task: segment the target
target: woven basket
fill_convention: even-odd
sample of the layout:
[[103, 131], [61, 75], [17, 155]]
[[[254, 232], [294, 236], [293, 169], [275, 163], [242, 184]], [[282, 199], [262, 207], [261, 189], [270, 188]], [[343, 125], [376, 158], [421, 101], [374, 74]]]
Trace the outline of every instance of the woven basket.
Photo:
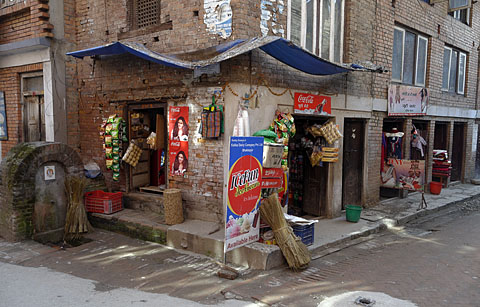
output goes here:
[[181, 193], [181, 189], [166, 189], [164, 192], [164, 201], [165, 223], [168, 225], [173, 225], [182, 223], [184, 221], [182, 201]]

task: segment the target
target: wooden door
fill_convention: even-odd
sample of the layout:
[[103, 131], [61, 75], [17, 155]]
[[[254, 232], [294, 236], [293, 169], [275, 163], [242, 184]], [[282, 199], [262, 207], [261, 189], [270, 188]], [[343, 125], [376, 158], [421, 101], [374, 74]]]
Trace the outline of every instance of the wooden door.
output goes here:
[[31, 96], [24, 96], [24, 102], [25, 134], [25, 142], [45, 141], [45, 124], [44, 117], [45, 119], [44, 106], [44, 100], [43, 96], [37, 95], [33, 95]]
[[363, 121], [347, 119], [345, 119], [344, 134], [343, 158], [342, 195], [342, 208], [349, 204], [357, 205], [361, 205], [362, 197], [363, 168], [364, 148], [364, 125]]
[[451, 156], [452, 165], [451, 180], [454, 181], [462, 180], [462, 176], [463, 164], [465, 140], [464, 133], [464, 123], [455, 123], [454, 126], [453, 138], [452, 151], [452, 158]]
[[328, 166], [325, 162], [323, 167], [318, 166], [314, 167], [311, 166], [307, 158], [307, 163], [304, 163], [304, 180], [303, 207], [303, 211], [310, 215], [319, 216], [326, 216], [326, 194], [327, 188], [328, 170]]

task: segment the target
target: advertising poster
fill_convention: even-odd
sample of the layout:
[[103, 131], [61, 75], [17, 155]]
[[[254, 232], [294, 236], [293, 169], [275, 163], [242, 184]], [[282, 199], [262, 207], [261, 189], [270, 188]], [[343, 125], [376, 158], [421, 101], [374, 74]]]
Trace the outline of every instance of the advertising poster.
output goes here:
[[294, 114], [302, 114], [325, 115], [331, 115], [331, 97], [327, 96], [323, 96], [305, 93], [301, 93], [295, 92], [294, 97]]
[[207, 26], [207, 30], [211, 33], [214, 33], [219, 35], [225, 39], [232, 35], [232, 16], [233, 16], [231, 7], [230, 0], [204, 0], [204, 8], [205, 12], [204, 17], [204, 22]]
[[429, 92], [426, 88], [410, 86], [404, 86], [392, 84], [389, 86], [388, 99], [388, 116], [412, 116], [425, 115], [427, 110], [428, 103], [429, 97]]
[[227, 201], [225, 231], [225, 241], [224, 252], [229, 251], [252, 242], [258, 241], [259, 237], [259, 209], [261, 192], [262, 172], [263, 144], [263, 137], [230, 137], [230, 146], [229, 172], [227, 190]]
[[393, 159], [390, 158], [384, 168], [385, 171], [381, 173], [382, 183], [383, 187], [416, 191], [423, 191], [425, 182], [425, 160], [415, 160]]
[[4, 92], [0, 92], [0, 140], [8, 140], [7, 120], [6, 113], [6, 109]]
[[189, 126], [188, 118], [189, 112], [189, 107], [184, 107], [170, 106], [169, 109], [168, 132], [169, 138], [169, 164], [170, 174], [176, 176], [184, 176], [185, 172], [188, 171], [188, 148]]

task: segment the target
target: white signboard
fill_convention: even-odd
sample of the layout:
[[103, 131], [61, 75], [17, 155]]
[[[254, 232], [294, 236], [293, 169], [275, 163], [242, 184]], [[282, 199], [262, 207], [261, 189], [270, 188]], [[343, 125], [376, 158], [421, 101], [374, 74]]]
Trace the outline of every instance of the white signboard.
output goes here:
[[204, 22], [207, 26], [207, 31], [220, 35], [221, 37], [225, 39], [231, 36], [232, 32], [232, 19], [233, 13], [230, 4], [230, 0], [204, 0], [204, 7], [205, 13], [204, 18]]
[[425, 115], [427, 110], [428, 103], [429, 97], [429, 90], [421, 87], [407, 86], [391, 84], [389, 87], [388, 98], [388, 116], [412, 116]]
[[44, 177], [46, 181], [51, 180], [55, 180], [55, 166], [45, 166], [44, 169]]

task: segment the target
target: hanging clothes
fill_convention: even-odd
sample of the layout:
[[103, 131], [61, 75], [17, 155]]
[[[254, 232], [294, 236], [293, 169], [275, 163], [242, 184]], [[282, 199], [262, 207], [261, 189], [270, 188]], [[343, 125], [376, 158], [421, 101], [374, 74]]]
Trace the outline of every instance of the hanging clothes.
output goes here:
[[423, 146], [426, 146], [427, 144], [427, 143], [423, 137], [418, 134], [414, 134], [411, 142], [412, 148], [418, 148], [416, 149], [420, 150], [421, 156], [424, 157], [424, 153]]
[[382, 139], [381, 156], [381, 172], [384, 172], [384, 167], [386, 155], [386, 151], [387, 143], [384, 132], [383, 134], [382, 132]]
[[387, 158], [403, 159], [401, 158], [403, 157], [402, 150], [402, 139], [405, 133], [401, 132], [396, 132], [394, 133], [385, 133], [385, 135], [387, 139]]

